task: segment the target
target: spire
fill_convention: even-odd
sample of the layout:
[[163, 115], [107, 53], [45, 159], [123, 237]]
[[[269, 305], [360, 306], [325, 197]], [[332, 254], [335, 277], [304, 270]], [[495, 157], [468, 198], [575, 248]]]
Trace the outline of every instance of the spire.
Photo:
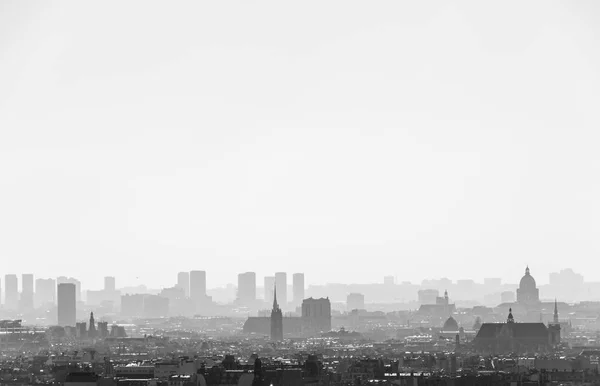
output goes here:
[[273, 309], [278, 309], [279, 307], [277, 302], [276, 285], [274, 285], [274, 294], [273, 305]]
[[557, 324], [559, 323], [558, 310], [557, 305], [557, 301], [555, 297], [554, 317], [553, 322]]
[[528, 265], [526, 266], [525, 275], [530, 275], [530, 270], [528, 266]]
[[509, 314], [507, 319], [507, 323], [514, 323], [514, 318], [512, 314], [512, 308], [509, 308]]

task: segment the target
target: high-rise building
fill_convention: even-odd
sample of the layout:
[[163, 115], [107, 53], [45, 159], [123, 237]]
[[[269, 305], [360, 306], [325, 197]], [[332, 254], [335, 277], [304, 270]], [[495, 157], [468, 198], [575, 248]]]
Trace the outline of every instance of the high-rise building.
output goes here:
[[76, 320], [76, 285], [73, 283], [59, 283], [57, 289], [57, 320], [59, 326], [75, 326]]
[[31, 311], [34, 307], [34, 278], [33, 274], [22, 274], [22, 289], [20, 297], [19, 309], [23, 311]]
[[190, 271], [190, 296], [193, 300], [200, 301], [206, 299], [206, 271]]
[[265, 276], [264, 279], [264, 299], [268, 304], [272, 304], [273, 302], [274, 297], [275, 279], [276, 281], [275, 276]]
[[365, 304], [364, 295], [360, 293], [351, 293], [347, 295], [347, 309], [348, 311], [357, 310], [364, 310], [365, 308]]
[[293, 301], [295, 307], [301, 305], [305, 295], [305, 288], [304, 273], [293, 273]]
[[5, 305], [7, 309], [12, 310], [17, 310], [19, 303], [18, 280], [16, 274], [6, 274], [5, 277]]
[[311, 298], [303, 300], [302, 306], [302, 316], [304, 325], [311, 330], [321, 332], [329, 332], [331, 329], [331, 304], [329, 298], [324, 298], [316, 299]]
[[394, 285], [395, 283], [394, 277], [392, 276], [385, 276], [384, 279], [384, 285]]
[[104, 279], [104, 291], [111, 292], [115, 292], [116, 290], [116, 282], [115, 277], [107, 276]]
[[177, 276], [177, 287], [183, 289], [185, 294], [185, 298], [190, 296], [190, 273], [188, 272], [179, 272]]
[[275, 286], [273, 293], [273, 305], [271, 313], [271, 340], [276, 342], [283, 340], [283, 316], [282, 311], [278, 304], [277, 299], [277, 287]]
[[61, 276], [56, 279], [57, 284], [68, 283], [75, 284], [76, 288], [76, 302], [82, 301], [81, 300], [81, 282], [78, 280], [74, 278], [70, 277]]
[[241, 305], [248, 305], [254, 303], [256, 300], [256, 274], [253, 272], [247, 272], [238, 274], [238, 281], [237, 298]]
[[283, 272], [277, 272], [275, 275], [275, 282], [278, 294], [280, 295], [278, 300], [281, 307], [285, 308], [287, 304], [287, 273]]
[[35, 282], [35, 294], [34, 301], [35, 307], [40, 307], [46, 305], [54, 305], [56, 296], [56, 284], [55, 280], [50, 278], [46, 279], [38, 278]]

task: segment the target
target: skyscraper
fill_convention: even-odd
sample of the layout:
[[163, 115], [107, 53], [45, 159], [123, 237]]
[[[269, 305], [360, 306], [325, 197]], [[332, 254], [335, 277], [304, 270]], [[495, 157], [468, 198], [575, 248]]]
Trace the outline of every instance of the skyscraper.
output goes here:
[[206, 299], [206, 271], [190, 271], [190, 296], [193, 300], [200, 301]]
[[22, 274], [22, 289], [21, 293], [19, 306], [20, 310], [25, 311], [29, 311], [33, 309], [34, 303], [33, 305], [34, 287], [34, 278], [33, 274]]
[[274, 297], [275, 280], [275, 276], [265, 276], [264, 279], [264, 301], [272, 305]]
[[256, 300], [256, 274], [253, 272], [247, 272], [238, 274], [238, 281], [237, 298], [239, 302], [243, 305], [248, 305], [254, 303]]
[[177, 276], [177, 287], [183, 289], [185, 294], [185, 298], [190, 296], [190, 273], [188, 272], [179, 272]]
[[293, 301], [295, 307], [301, 305], [305, 295], [305, 290], [304, 273], [293, 273]]
[[38, 278], [35, 282], [35, 295], [34, 299], [35, 307], [39, 307], [45, 305], [54, 305], [56, 296], [56, 284], [55, 280], [50, 278], [46, 279]]
[[75, 326], [76, 320], [76, 285], [73, 283], [58, 283], [57, 298], [57, 320], [59, 326]]
[[278, 304], [277, 299], [277, 286], [275, 286], [273, 293], [273, 305], [271, 313], [271, 340], [276, 342], [283, 340], [283, 316], [282, 311]]
[[19, 302], [18, 281], [18, 277], [14, 274], [6, 274], [5, 277], [5, 305], [7, 309], [12, 310], [17, 310]]
[[277, 291], [279, 294], [279, 302], [281, 306], [285, 308], [287, 304], [287, 274], [284, 272], [277, 272], [275, 275], [275, 280]]
[[66, 283], [68, 283], [75, 284], [76, 288], [76, 300], [78, 303], [81, 299], [81, 282], [78, 280], [74, 278], [70, 277], [61, 276], [56, 279], [57, 284]]
[[110, 276], [106, 276], [104, 279], [104, 291], [111, 292], [115, 292], [116, 290], [116, 281], [115, 277]]

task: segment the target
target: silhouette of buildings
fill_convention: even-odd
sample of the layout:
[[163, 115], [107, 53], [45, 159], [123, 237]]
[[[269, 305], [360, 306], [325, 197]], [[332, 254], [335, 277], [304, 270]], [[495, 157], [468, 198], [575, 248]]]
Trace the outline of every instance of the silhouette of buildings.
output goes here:
[[521, 278], [519, 286], [517, 290], [517, 302], [521, 304], [526, 306], [531, 305], [535, 305], [539, 303], [539, 290], [536, 285], [535, 279], [531, 276], [530, 271], [528, 266], [525, 271], [525, 275]]
[[59, 326], [75, 326], [76, 320], [76, 285], [72, 283], [59, 283], [57, 289], [57, 321]]
[[[516, 323], [512, 313], [512, 309], [510, 309], [506, 323], [483, 323], [476, 336], [473, 342], [474, 348], [479, 352], [489, 354], [537, 352], [546, 352], [551, 351], [552, 347], [560, 343], [560, 325], [553, 323], [547, 326], [543, 323]], [[555, 306], [555, 319], [558, 320], [558, 311]]]
[[253, 272], [247, 272], [238, 274], [238, 278], [237, 299], [241, 305], [249, 305], [253, 304], [256, 300], [256, 274]]
[[22, 288], [19, 303], [19, 309], [23, 312], [31, 311], [34, 307], [34, 278], [33, 274], [22, 274]]
[[35, 291], [34, 302], [36, 307], [49, 306], [54, 305], [56, 300], [56, 280], [49, 278], [48, 279], [38, 278], [35, 282]]
[[96, 324], [95, 325], [94, 315], [92, 311], [90, 314], [89, 325], [88, 336], [89, 338], [93, 338], [97, 337]]
[[279, 294], [279, 302], [282, 308], [286, 308], [288, 300], [287, 293], [287, 274], [284, 272], [277, 272], [275, 275], [275, 283], [277, 290]]
[[271, 335], [271, 340], [276, 342], [283, 340], [283, 316], [282, 311], [277, 301], [277, 286], [274, 289], [274, 296], [273, 305], [270, 318], [271, 332], [270, 337]]
[[274, 294], [275, 282], [275, 276], [265, 276], [264, 279], [264, 301], [269, 304], [273, 303]]
[[189, 297], [190, 295], [190, 276], [189, 272], [179, 272], [177, 276], [177, 287], [178, 287], [184, 290], [185, 297]]
[[293, 303], [295, 307], [301, 304], [305, 296], [305, 278], [304, 273], [293, 273]]
[[309, 298], [303, 301], [302, 306], [302, 316], [304, 328], [314, 332], [329, 332], [331, 329], [331, 304], [328, 298], [321, 298], [317, 299]]
[[357, 293], [351, 293], [347, 295], [347, 300], [346, 302], [348, 311], [357, 310], [361, 310], [365, 309], [365, 298], [363, 294]]
[[108, 276], [104, 278], [104, 291], [111, 292], [115, 292], [116, 290], [116, 282], [115, 277]]
[[18, 277], [14, 274], [6, 274], [5, 277], [5, 305], [7, 309], [12, 310], [17, 310], [19, 301], [18, 282]]
[[76, 279], [71, 277], [59, 276], [56, 281], [57, 284], [68, 283], [74, 284], [76, 289], [76, 302], [82, 301], [81, 300], [81, 283], [80, 281]]
[[206, 271], [190, 271], [190, 296], [195, 302], [206, 300]]

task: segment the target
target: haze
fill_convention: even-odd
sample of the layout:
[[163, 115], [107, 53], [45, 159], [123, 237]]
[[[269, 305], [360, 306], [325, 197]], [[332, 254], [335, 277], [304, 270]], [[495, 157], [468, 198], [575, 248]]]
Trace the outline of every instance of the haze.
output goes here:
[[441, 277], [481, 279], [494, 276], [516, 283], [528, 263], [540, 282], [546, 282], [548, 273], [568, 266], [585, 274], [586, 280], [600, 280], [596, 262], [599, 253], [600, 83], [600, 5], [596, 2], [512, 1], [492, 4], [477, 2], [240, 2], [68, 1], [25, 2], [0, 2], [0, 253], [3, 273], [30, 272], [42, 277], [64, 275], [79, 277], [89, 287], [100, 287], [104, 275], [113, 274], [122, 285], [172, 286], [177, 271], [206, 269], [209, 287], [235, 282], [237, 273], [252, 270], [260, 276], [278, 271], [305, 272], [307, 283], [381, 281], [385, 274], [395, 275], [399, 281]]

